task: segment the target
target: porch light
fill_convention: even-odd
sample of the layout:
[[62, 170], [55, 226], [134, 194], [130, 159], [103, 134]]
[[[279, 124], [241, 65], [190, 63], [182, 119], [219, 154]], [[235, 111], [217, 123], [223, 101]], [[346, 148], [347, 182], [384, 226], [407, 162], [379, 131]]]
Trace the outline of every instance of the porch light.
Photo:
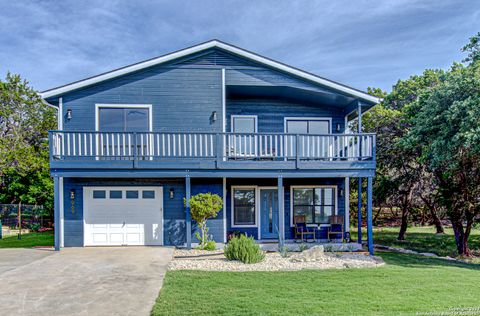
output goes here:
[[341, 125], [342, 124], [338, 123], [336, 125], [336, 131], [339, 132], [341, 131]]
[[72, 118], [72, 109], [67, 109], [66, 118], [67, 120], [71, 120]]
[[171, 188], [170, 187], [169, 194], [170, 199], [173, 199], [174, 197], [174, 190], [175, 189]]
[[339, 192], [341, 197], [342, 196], [343, 198], [344, 194], [344, 189], [340, 189]]
[[75, 190], [73, 189], [71, 190], [70, 191], [70, 199], [73, 200], [75, 199]]
[[217, 112], [215, 111], [213, 111], [211, 115], [211, 119], [213, 123], [214, 122], [217, 120]]

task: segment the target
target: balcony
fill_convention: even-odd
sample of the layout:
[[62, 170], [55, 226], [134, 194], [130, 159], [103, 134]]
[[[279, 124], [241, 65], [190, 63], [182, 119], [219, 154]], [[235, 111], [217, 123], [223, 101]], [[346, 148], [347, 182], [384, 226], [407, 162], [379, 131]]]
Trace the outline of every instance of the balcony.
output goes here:
[[294, 169], [375, 169], [375, 134], [328, 134], [324, 135], [300, 134], [266, 133], [245, 134], [241, 133], [197, 133], [137, 132], [79, 132], [51, 131], [49, 135], [50, 145], [50, 160], [52, 169], [62, 168], [127, 169], [275, 169], [281, 170]]

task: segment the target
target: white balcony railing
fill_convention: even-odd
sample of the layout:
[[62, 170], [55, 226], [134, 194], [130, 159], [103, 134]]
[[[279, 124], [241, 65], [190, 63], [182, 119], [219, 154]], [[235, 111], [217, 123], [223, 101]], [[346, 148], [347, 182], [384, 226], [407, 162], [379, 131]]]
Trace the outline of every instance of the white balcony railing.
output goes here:
[[265, 133], [246, 134], [242, 133], [199, 133], [127, 132], [79, 132], [51, 131], [50, 136], [51, 156], [52, 160], [80, 159], [113, 160], [140, 160], [177, 159], [216, 159], [225, 161], [232, 160], [321, 160], [327, 161], [342, 160], [375, 160], [375, 134], [330, 134], [326, 135]]

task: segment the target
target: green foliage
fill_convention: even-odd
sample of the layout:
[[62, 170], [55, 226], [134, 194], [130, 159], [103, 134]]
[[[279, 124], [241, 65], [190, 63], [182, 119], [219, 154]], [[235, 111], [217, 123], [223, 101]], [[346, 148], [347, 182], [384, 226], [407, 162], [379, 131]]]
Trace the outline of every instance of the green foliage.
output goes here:
[[5, 81], [0, 81], [0, 174], [3, 178], [4, 183], [0, 191], [0, 203], [16, 203], [41, 204], [48, 210], [53, 210], [53, 183], [49, 175], [48, 144], [48, 130], [56, 128], [55, 110], [44, 104], [38, 94], [28, 84], [17, 75], [7, 74]]
[[473, 63], [472, 64], [477, 62], [480, 61], [480, 33], [479, 31], [476, 35], [470, 38], [470, 42], [462, 48], [462, 51], [468, 53], [467, 57], [462, 61], [469, 63]]
[[[213, 218], [217, 216], [218, 212], [222, 209], [223, 205], [223, 200], [219, 195], [210, 193], [201, 193], [191, 197], [189, 201], [190, 205], [190, 211], [192, 219], [196, 221], [200, 229], [201, 233], [196, 235], [200, 242], [200, 249], [204, 249], [209, 241], [208, 238], [208, 228], [206, 223], [209, 218]], [[187, 201], [184, 198], [184, 204], [186, 205]]]
[[[426, 166], [433, 176], [439, 188], [439, 201], [445, 208], [454, 228], [458, 251], [460, 255], [470, 255], [467, 243], [471, 227], [475, 219], [480, 213], [480, 158], [480, 61], [473, 61], [470, 65], [466, 66], [456, 63], [444, 76], [439, 84], [423, 92], [415, 103], [411, 105], [410, 110], [412, 117], [413, 127], [403, 141], [405, 147], [420, 149], [420, 162]], [[463, 222], [467, 223], [464, 230]]]
[[265, 255], [261, 250], [259, 246], [252, 237], [246, 237], [245, 235], [241, 235], [238, 237], [233, 237], [225, 247], [224, 252], [225, 255], [228, 260], [238, 260], [248, 264], [253, 263], [257, 263], [263, 261], [265, 257]]

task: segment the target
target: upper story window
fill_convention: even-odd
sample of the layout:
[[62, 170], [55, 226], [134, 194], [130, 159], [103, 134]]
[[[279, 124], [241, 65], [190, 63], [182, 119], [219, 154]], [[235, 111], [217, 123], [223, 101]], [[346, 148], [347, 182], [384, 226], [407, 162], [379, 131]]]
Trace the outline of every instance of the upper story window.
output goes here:
[[231, 120], [232, 118], [232, 132], [237, 133], [256, 133], [257, 131], [257, 116], [251, 115], [232, 115]]
[[286, 133], [299, 134], [327, 134], [331, 133], [331, 119], [315, 118], [285, 118], [286, 123], [285, 125]]
[[105, 132], [146, 132], [150, 131], [150, 107], [134, 106], [104, 106], [100, 105], [97, 112], [98, 118], [98, 130]]

